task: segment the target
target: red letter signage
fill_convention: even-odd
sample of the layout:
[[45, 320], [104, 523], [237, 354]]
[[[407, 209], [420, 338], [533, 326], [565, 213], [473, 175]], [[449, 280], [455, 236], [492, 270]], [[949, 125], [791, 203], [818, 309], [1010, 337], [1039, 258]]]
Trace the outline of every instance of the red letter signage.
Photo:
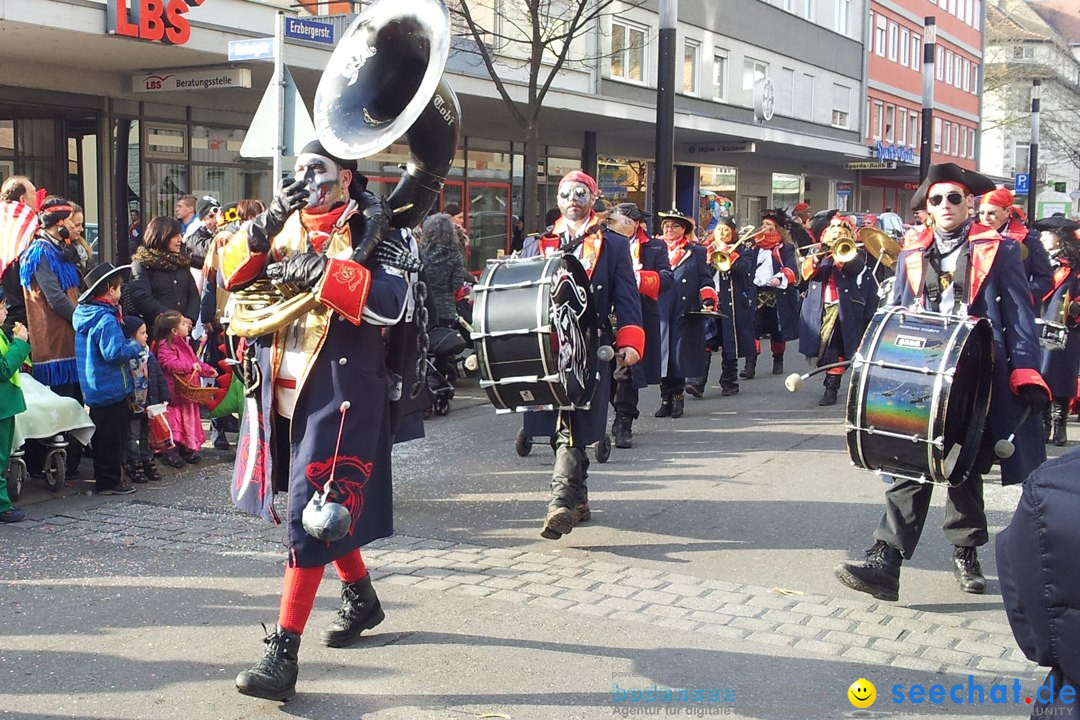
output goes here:
[[190, 8], [201, 6], [205, 0], [130, 0], [131, 8], [126, 7], [128, 0], [108, 0], [107, 11], [107, 33], [156, 42], [178, 45], [184, 44], [190, 39], [191, 27], [186, 15]]

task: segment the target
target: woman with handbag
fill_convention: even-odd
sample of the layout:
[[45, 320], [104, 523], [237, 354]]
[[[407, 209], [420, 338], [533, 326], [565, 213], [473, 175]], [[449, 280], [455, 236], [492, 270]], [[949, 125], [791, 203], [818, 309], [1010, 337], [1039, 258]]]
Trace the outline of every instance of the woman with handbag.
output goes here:
[[164, 454], [163, 461], [174, 467], [180, 467], [185, 462], [192, 464], [200, 462], [199, 452], [205, 440], [205, 434], [201, 422], [199, 403], [213, 395], [214, 389], [202, 388], [200, 378], [218, 376], [214, 368], [198, 359], [188, 340], [192, 326], [191, 321], [176, 310], [170, 310], [160, 314], [154, 324], [154, 352], [163, 371], [172, 396], [172, 401], [168, 408], [168, 418], [176, 448]]

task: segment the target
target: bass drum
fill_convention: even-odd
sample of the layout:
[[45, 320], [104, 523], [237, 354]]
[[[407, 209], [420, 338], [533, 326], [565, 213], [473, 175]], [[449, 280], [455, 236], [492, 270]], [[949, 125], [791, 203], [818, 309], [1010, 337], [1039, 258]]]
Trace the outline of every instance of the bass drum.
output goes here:
[[588, 407], [597, 383], [598, 320], [589, 279], [580, 262], [573, 255], [491, 260], [473, 290], [474, 345], [479, 366], [480, 384], [497, 410], [508, 411], [575, 409]]
[[901, 478], [959, 486], [970, 475], [978, 456], [989, 404], [994, 361], [992, 330], [987, 320], [908, 311], [899, 307], [876, 312], [853, 359], [846, 414], [847, 445], [850, 458], [856, 466]]

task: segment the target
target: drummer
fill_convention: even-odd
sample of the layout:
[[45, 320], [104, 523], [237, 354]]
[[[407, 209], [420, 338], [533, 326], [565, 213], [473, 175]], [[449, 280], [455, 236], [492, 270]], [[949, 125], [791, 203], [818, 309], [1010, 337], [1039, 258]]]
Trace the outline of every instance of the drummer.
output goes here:
[[1004, 237], [1010, 238], [1023, 245], [1022, 252], [1025, 273], [1028, 278], [1033, 302], [1034, 313], [1040, 314], [1043, 299], [1050, 290], [1054, 280], [1050, 259], [1040, 240], [1040, 232], [1033, 228], [1029, 230], [1019, 215], [1019, 209], [1013, 205], [1014, 195], [1009, 189], [999, 188], [982, 196], [978, 213], [979, 222], [995, 229]]
[[[645, 341], [638, 291], [627, 238], [607, 230], [597, 220], [594, 209], [598, 194], [596, 180], [578, 169], [563, 177], [558, 187], [557, 202], [561, 214], [548, 233], [539, 239], [538, 249], [542, 255], [561, 251], [572, 254], [580, 260], [590, 278], [601, 343], [613, 345], [617, 351], [616, 359], [620, 366], [634, 366], [643, 354]], [[558, 412], [556, 422], [555, 458], [547, 513], [540, 536], [554, 541], [571, 532], [576, 525], [590, 518], [587, 483], [589, 462], [584, 447], [600, 440], [607, 431], [607, 403], [611, 370], [601, 361], [597, 387], [590, 408]], [[618, 330], [613, 329], [609, 318], [613, 313], [617, 316]]]
[[[873, 310], [876, 309], [876, 292], [872, 294], [863, 290], [862, 283], [874, 283], [867, 266], [865, 249], [856, 248], [853, 258], [842, 259], [835, 257], [835, 244], [843, 239], [855, 245], [855, 226], [847, 216], [835, 215], [824, 232], [819, 252], [808, 252], [801, 262], [801, 275], [809, 284], [801, 309], [799, 352], [809, 358], [817, 358], [817, 367], [839, 363], [854, 356]], [[836, 367], [825, 372], [824, 391], [819, 406], [835, 406], [845, 367]], [[873, 303], [875, 308], [867, 308], [868, 303]]]
[[695, 243], [695, 223], [691, 218], [674, 209], [666, 213], [660, 213], [662, 238], [667, 248], [667, 255], [673, 274], [673, 287], [659, 295], [662, 377], [660, 386], [662, 403], [653, 416], [679, 418], [684, 413], [684, 393], [687, 377], [698, 377], [707, 372], [706, 361], [704, 316], [696, 313], [702, 310], [712, 311], [716, 309], [718, 301], [711, 270], [708, 265], [706, 248]]
[[[1046, 458], [1040, 417], [1051, 396], [1039, 372], [1040, 351], [1028, 284], [1017, 243], [1004, 240], [993, 228], [973, 222], [969, 217], [975, 195], [994, 191], [990, 179], [952, 163], [933, 164], [910, 204], [914, 211], [926, 206], [933, 219], [933, 227], [925, 229], [899, 256], [892, 305], [962, 317], [974, 316], [989, 319], [993, 332], [995, 359], [991, 401], [978, 459], [969, 478], [960, 485], [948, 487], [943, 531], [953, 548], [954, 573], [963, 592], [982, 594], [987, 586], [975, 550], [989, 540], [983, 498], [983, 476], [994, 464], [993, 444], [1015, 432], [1015, 454], [1001, 462], [1002, 484], [1020, 483]], [[883, 600], [897, 601], [902, 560], [912, 558], [925, 523], [934, 485], [896, 477], [885, 494], [885, 510], [874, 533], [875, 542], [862, 562], [845, 562], [836, 567], [836, 575], [843, 584]]]
[[[1052, 402], [1044, 419], [1047, 442], [1051, 442], [1056, 446], [1064, 446], [1068, 443], [1066, 430], [1070, 406], [1077, 394], [1077, 376], [1080, 370], [1080, 301], [1074, 298], [1080, 298], [1080, 223], [1061, 217], [1051, 217], [1037, 221], [1034, 226], [1041, 234], [1042, 242], [1050, 255], [1054, 271], [1052, 288], [1044, 297], [1046, 309], [1042, 316], [1049, 321], [1064, 321], [1067, 331], [1065, 348], [1055, 350], [1044, 350], [1042, 372], [1053, 398]], [[1064, 313], [1064, 318], [1054, 317], [1059, 311]]]

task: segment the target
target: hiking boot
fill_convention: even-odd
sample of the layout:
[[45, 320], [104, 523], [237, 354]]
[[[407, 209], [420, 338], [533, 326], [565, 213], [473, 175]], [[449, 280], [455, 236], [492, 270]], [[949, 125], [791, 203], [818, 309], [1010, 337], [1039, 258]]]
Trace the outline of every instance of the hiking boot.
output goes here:
[[883, 541], [879, 541], [867, 551], [863, 562], [842, 562], [835, 568], [834, 573], [838, 580], [852, 589], [872, 595], [876, 599], [890, 601], [898, 601], [899, 579], [902, 558], [900, 552]]
[[162, 479], [153, 460], [142, 462], [143, 473], [150, 482], [160, 482]]
[[780, 375], [784, 373], [784, 359], [783, 355], [774, 355], [773, 360], [772, 375]]
[[263, 657], [249, 670], [239, 673], [235, 681], [238, 691], [242, 694], [265, 699], [282, 701], [287, 700], [295, 694], [295, 685], [298, 674], [298, 652], [301, 636], [277, 626], [275, 632], [267, 635], [264, 639], [266, 646]]
[[685, 393], [697, 398], [703, 398], [705, 388], [703, 384], [692, 384], [688, 383], [685, 387]]
[[591, 519], [591, 510], [587, 502], [582, 502], [575, 507], [574, 514], [574, 522], [575, 526], [588, 521]]
[[681, 392], [673, 396], [671, 406], [670, 417], [674, 419], [681, 418], [684, 413], [684, 396]]
[[672, 398], [670, 397], [663, 398], [660, 406], [654, 414], [654, 417], [659, 418], [670, 417], [672, 414]]
[[823, 395], [818, 404], [820, 406], [831, 406], [837, 404], [837, 397], [840, 384], [840, 380], [842, 376], [833, 374], [831, 375], [826, 375], [824, 382], [825, 389]]
[[976, 547], [961, 547], [957, 546], [954, 550], [953, 560], [955, 568], [954, 574], [964, 592], [975, 594], [984, 594], [986, 586], [986, 581], [977, 558]]
[[556, 540], [572, 531], [575, 523], [575, 513], [571, 509], [564, 507], [558, 507], [549, 510], [545, 519], [543, 528], [541, 532], [541, 537], [551, 540]]
[[325, 646], [337, 648], [349, 646], [358, 640], [364, 630], [372, 629], [386, 618], [371, 582], [370, 575], [364, 577], [351, 583], [342, 583], [342, 605], [338, 611], [337, 616], [321, 634], [320, 639]]
[[743, 371], [738, 375], [744, 379], [754, 379], [756, 372], [756, 358], [752, 360], [747, 359], [745, 363]]
[[614, 444], [616, 448], [625, 449], [633, 448], [632, 435], [632, 419], [628, 417], [617, 416], [614, 425]]

